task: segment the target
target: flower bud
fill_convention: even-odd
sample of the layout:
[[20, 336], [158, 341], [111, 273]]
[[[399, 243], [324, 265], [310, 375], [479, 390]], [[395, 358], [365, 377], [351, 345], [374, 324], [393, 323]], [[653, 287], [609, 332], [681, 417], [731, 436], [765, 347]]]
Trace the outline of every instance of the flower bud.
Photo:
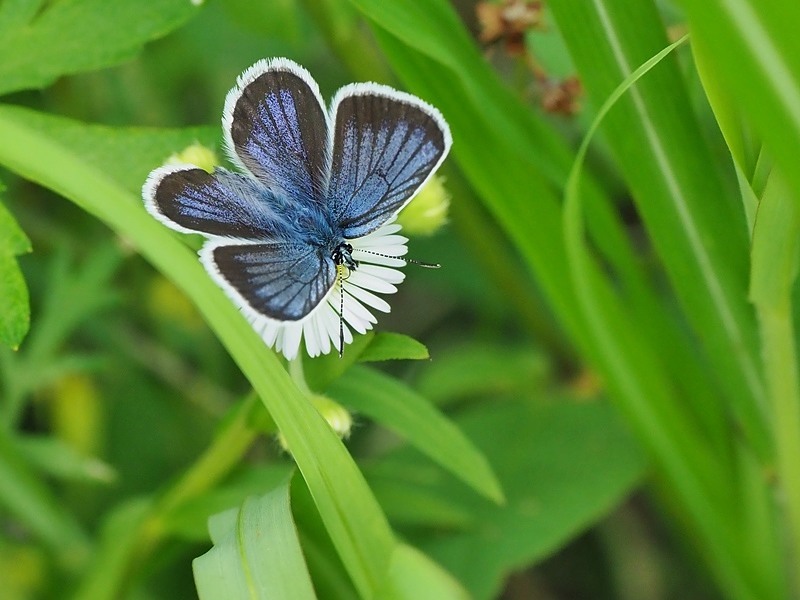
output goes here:
[[215, 166], [220, 164], [219, 160], [214, 151], [206, 147], [199, 143], [194, 143], [181, 151], [170, 156], [167, 160], [165, 164], [170, 165], [178, 165], [187, 164], [194, 165], [210, 173], [214, 170]]
[[[313, 394], [311, 397], [311, 402], [340, 438], [348, 439], [352, 425], [352, 417], [346, 408], [329, 398], [319, 394]], [[279, 432], [277, 435], [278, 442], [283, 450], [290, 451], [283, 433]]]
[[437, 175], [433, 175], [415, 197], [401, 212], [398, 216], [397, 222], [402, 225], [404, 233], [412, 235], [431, 235], [447, 222], [448, 211], [450, 202], [450, 196], [444, 185], [444, 178]]

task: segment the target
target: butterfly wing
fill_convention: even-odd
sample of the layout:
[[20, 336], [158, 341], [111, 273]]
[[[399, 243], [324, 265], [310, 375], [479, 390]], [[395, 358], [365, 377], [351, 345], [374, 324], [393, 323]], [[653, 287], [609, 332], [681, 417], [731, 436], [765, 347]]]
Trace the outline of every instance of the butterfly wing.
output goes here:
[[286, 59], [272, 59], [258, 62], [240, 76], [235, 87], [228, 93], [223, 114], [223, 128], [228, 151], [233, 162], [249, 172], [276, 194], [307, 205], [320, 204], [328, 167], [328, 128], [324, 105], [316, 83], [307, 71], [295, 63]]
[[374, 231], [406, 205], [447, 156], [451, 143], [449, 128], [439, 111], [415, 97], [378, 84], [353, 84], [340, 89], [332, 104], [333, 139], [331, 172], [327, 192], [327, 197], [336, 222], [343, 230], [345, 238], [354, 239]]
[[224, 169], [216, 169], [212, 175], [199, 168], [188, 166], [166, 166], [153, 171], [144, 186], [143, 193], [147, 210], [164, 224], [178, 231], [241, 239], [270, 239], [278, 236], [289, 227], [285, 211], [278, 211], [274, 208], [280, 204], [270, 191], [248, 176], [233, 173]]
[[201, 261], [217, 282], [236, 303], [251, 319], [264, 316], [281, 321], [297, 321], [304, 317], [321, 302], [335, 282], [335, 265], [331, 259], [323, 256], [318, 250], [305, 244], [287, 242], [267, 243], [230, 244], [224, 241], [210, 241], [201, 249]]

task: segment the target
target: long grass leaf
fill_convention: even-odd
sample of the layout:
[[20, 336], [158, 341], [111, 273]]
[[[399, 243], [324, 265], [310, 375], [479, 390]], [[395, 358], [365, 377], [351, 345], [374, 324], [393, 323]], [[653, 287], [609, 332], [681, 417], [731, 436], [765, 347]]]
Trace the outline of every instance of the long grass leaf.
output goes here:
[[702, 43], [731, 96], [736, 98], [744, 114], [757, 130], [776, 162], [781, 165], [784, 176], [796, 189], [800, 189], [800, 172], [796, 167], [796, 158], [800, 153], [800, 39], [797, 35], [797, 24], [800, 20], [800, 4], [791, 1], [785, 2], [750, 0], [690, 0], [683, 2], [693, 37]]
[[[746, 297], [748, 258], [748, 233], [740, 206], [727, 195], [718, 169], [705, 144], [687, 98], [677, 64], [671, 59], [662, 62], [648, 77], [636, 83], [608, 115], [608, 125], [603, 132], [632, 191], [645, 225], [688, 319], [704, 345], [709, 363], [714, 367], [717, 383], [724, 389], [743, 428], [764, 459], [770, 455], [766, 401], [757, 354], [757, 340], [754, 316]], [[559, 0], [551, 5], [590, 96], [600, 103], [639, 65], [667, 44], [663, 26], [652, 1], [629, 3], [622, 0]], [[702, 402], [719, 402], [713, 398], [703, 398]]]
[[[762, 340], [764, 366], [773, 415], [774, 432], [777, 450], [777, 463], [780, 483], [785, 494], [785, 507], [789, 545], [788, 553], [791, 561], [796, 561], [800, 554], [800, 380], [794, 320], [792, 310], [792, 294], [800, 263], [800, 204], [797, 200], [797, 192], [788, 185], [782, 173], [776, 169], [770, 177], [759, 206], [753, 237], [752, 270], [750, 295], [757, 309]], [[790, 568], [796, 590], [800, 590], [800, 571]]]
[[346, 376], [336, 382], [330, 391], [342, 403], [365, 414], [404, 437], [413, 445], [485, 496], [498, 503], [503, 503], [503, 493], [497, 479], [485, 457], [457, 427], [424, 398], [401, 383], [374, 370], [359, 366], [351, 368]]
[[755, 571], [742, 557], [747, 552], [738, 541], [735, 526], [735, 513], [726, 497], [734, 493], [724, 491], [728, 484], [718, 478], [723, 474], [715, 473], [719, 487], [709, 487], [707, 467], [695, 462], [699, 455], [687, 450], [694, 440], [665, 430], [662, 423], [654, 423], [643, 405], [660, 392], [635, 368], [642, 350], [630, 344], [633, 340], [623, 315], [609, 298], [586, 247], [581, 209], [580, 180], [582, 165], [591, 140], [606, 116], [625, 93], [629, 92], [634, 84], [686, 40], [685, 36], [655, 55], [629, 74], [613, 91], [600, 108], [579, 149], [565, 192], [564, 233], [570, 255], [571, 274], [586, 322], [601, 349], [600, 355], [607, 364], [622, 405], [629, 407], [637, 418], [637, 429], [645, 433], [645, 439], [692, 517], [696, 528], [709, 550], [710, 561], [721, 583], [733, 597], [744, 599], [779, 598], [780, 593], [769, 576]]

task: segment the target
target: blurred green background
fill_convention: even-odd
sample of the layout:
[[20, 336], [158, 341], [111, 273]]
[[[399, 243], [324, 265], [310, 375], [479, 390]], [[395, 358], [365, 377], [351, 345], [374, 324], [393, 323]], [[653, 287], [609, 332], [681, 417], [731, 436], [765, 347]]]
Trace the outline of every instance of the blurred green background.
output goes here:
[[[0, 332], [0, 589], [4, 598], [171, 598], [216, 597], [208, 563], [191, 561], [211, 548], [207, 518], [258, 495], [267, 511], [281, 505], [270, 490], [290, 490], [291, 512], [280, 513], [304, 555], [286, 568], [295, 581], [310, 580], [319, 598], [784, 598], [797, 591], [798, 493], [800, 426], [793, 319], [798, 225], [792, 152], [800, 143], [793, 99], [800, 81], [791, 16], [800, 17], [794, 3], [691, 3], [564, 0], [545, 2], [238, 0], [132, 2], [0, 0], [0, 250]], [[182, 268], [201, 240], [172, 234], [145, 215], [138, 195], [149, 171], [195, 142], [222, 155], [220, 117], [225, 95], [245, 67], [273, 55], [292, 58], [312, 72], [325, 98], [350, 81], [379, 81], [418, 95], [439, 108], [453, 129], [454, 148], [427, 200], [449, 204], [447, 223], [433, 233], [409, 231], [411, 257], [444, 265], [435, 271], [412, 267], [377, 329], [417, 338], [369, 336], [337, 356], [305, 361], [291, 376], [302, 392], [326, 395], [316, 406], [327, 417], [344, 407], [354, 416], [346, 446], [360, 470], [318, 429], [304, 429], [299, 396], [283, 395], [284, 370], [265, 348], [252, 355], [222, 323], [237, 321], [229, 306], [215, 322], [207, 282]], [[570, 179], [577, 148], [607, 97], [624, 81], [625, 90]], [[643, 75], [634, 70], [689, 30], [692, 38]], [[278, 586], [250, 597], [304, 597]], [[391, 562], [389, 581], [369, 579]], [[402, 564], [408, 546], [425, 554]], [[257, 518], [240, 508], [244, 531]], [[253, 550], [254, 561], [276, 561]]]

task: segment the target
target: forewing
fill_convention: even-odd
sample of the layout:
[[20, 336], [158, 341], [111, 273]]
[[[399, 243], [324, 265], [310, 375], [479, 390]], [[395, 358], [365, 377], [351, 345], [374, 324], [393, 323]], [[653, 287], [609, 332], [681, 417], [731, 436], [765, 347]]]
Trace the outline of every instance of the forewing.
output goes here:
[[332, 105], [334, 129], [332, 164], [327, 196], [336, 222], [343, 230], [345, 238], [354, 239], [375, 230], [405, 205], [439, 166], [452, 145], [449, 129], [439, 111], [415, 97], [378, 84], [354, 84], [343, 88], [337, 94]]
[[199, 168], [188, 166], [167, 166], [154, 170], [144, 185], [143, 194], [148, 211], [167, 226], [180, 231], [202, 233], [207, 235], [248, 239], [268, 239], [280, 234], [287, 226], [285, 215], [274, 210], [275, 198], [270, 191], [248, 176], [233, 173], [219, 168], [211, 174]]
[[223, 127], [229, 152], [233, 161], [247, 170], [274, 192], [303, 203], [321, 203], [323, 184], [327, 174], [329, 140], [327, 118], [317, 84], [305, 69], [286, 58], [258, 62], [242, 74], [226, 99], [223, 115]]
[[217, 282], [236, 303], [251, 317], [264, 316], [281, 321], [297, 321], [304, 317], [319, 304], [335, 282], [335, 267], [332, 261], [313, 247], [303, 244], [286, 243], [250, 244], [225, 244], [218, 242], [208, 242], [201, 252], [201, 260]]

